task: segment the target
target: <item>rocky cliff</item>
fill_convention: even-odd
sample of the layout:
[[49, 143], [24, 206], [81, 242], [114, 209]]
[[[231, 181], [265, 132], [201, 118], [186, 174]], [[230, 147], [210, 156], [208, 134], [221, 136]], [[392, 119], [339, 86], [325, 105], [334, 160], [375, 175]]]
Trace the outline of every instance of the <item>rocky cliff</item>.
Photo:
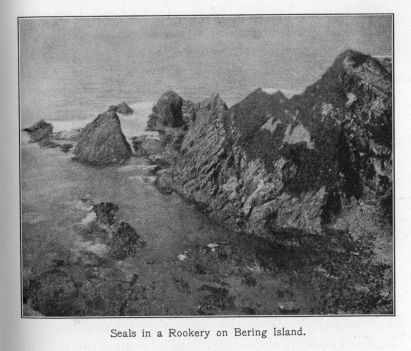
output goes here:
[[122, 132], [119, 118], [114, 111], [108, 111], [100, 115], [85, 127], [80, 136], [74, 152], [77, 160], [92, 164], [98, 164], [121, 163], [128, 159], [131, 155], [131, 148]]
[[237, 230], [275, 240], [293, 234], [322, 234], [329, 228], [348, 231], [353, 235], [382, 231], [391, 233], [392, 173], [392, 110], [391, 101], [392, 85], [389, 65], [366, 55], [349, 50], [341, 54], [321, 78], [301, 94], [288, 99], [280, 92], [268, 94], [260, 89], [253, 92], [242, 101], [228, 109], [220, 97], [216, 94], [199, 104], [193, 104], [194, 116], [179, 152], [180, 156], [171, 169], [161, 172], [158, 183], [172, 187], [189, 199], [201, 204], [209, 215]]

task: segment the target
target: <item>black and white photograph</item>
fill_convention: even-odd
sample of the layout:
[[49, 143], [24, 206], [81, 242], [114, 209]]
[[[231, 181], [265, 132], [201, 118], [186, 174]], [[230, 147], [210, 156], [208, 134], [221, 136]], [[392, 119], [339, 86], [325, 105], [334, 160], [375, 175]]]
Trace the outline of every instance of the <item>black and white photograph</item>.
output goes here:
[[378, 316], [395, 315], [394, 262], [394, 173], [393, 14], [365, 13], [360, 14], [148, 16], [18, 17], [20, 200], [21, 317], [25, 318], [157, 317], [264, 316]]

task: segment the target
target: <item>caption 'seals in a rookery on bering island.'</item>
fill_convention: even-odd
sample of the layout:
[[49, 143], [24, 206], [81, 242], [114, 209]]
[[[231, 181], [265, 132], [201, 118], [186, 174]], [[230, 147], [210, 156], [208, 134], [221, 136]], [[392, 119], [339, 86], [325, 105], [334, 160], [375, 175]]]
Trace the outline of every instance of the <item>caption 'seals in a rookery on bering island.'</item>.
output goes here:
[[155, 337], [160, 338], [164, 337], [171, 338], [198, 338], [207, 339], [212, 336], [221, 337], [226, 337], [230, 336], [239, 337], [258, 337], [263, 338], [281, 336], [305, 336], [306, 334], [301, 327], [295, 329], [291, 329], [283, 327], [275, 327], [271, 329], [257, 329], [253, 328], [249, 329], [233, 328], [230, 330], [223, 329], [219, 330], [206, 330], [192, 329], [190, 328], [181, 330], [173, 328], [169, 328], [165, 330], [148, 330], [142, 329], [138, 331], [132, 329], [122, 330], [114, 328], [110, 330], [110, 338], [151, 338]]

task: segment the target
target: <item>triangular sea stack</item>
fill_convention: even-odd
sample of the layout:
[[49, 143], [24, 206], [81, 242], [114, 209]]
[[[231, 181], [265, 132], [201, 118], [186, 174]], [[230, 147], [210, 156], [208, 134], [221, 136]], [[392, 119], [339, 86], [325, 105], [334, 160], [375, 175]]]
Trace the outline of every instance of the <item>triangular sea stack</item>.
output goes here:
[[93, 121], [86, 126], [81, 134], [77, 145], [74, 151], [77, 160], [88, 163], [95, 164], [121, 163], [128, 159], [131, 155], [131, 148], [122, 132], [119, 118], [114, 111], [108, 111], [102, 114], [101, 114]]

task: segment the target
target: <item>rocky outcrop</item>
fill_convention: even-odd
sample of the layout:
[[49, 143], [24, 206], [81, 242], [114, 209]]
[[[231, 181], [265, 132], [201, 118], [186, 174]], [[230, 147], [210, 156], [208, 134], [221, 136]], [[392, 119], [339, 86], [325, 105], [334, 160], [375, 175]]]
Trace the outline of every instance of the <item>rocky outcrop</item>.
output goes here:
[[71, 139], [64, 137], [68, 135], [62, 132], [53, 133], [53, 125], [43, 120], [41, 120], [30, 127], [22, 129], [29, 134], [32, 142], [38, 143], [38, 145], [42, 147], [53, 148], [57, 148], [66, 153], [71, 150], [74, 144], [68, 143], [61, 143], [62, 140], [66, 141]]
[[121, 163], [128, 159], [131, 155], [131, 148], [121, 130], [120, 120], [116, 113], [111, 110], [100, 115], [85, 127], [81, 134], [78, 142], [74, 151], [77, 160], [92, 164], [98, 164]]
[[125, 115], [129, 115], [133, 114], [134, 110], [124, 102], [119, 103], [121, 104], [115, 105], [110, 105], [108, 111], [111, 112], [116, 112]]
[[351, 226], [342, 224], [349, 208], [366, 204], [373, 207], [374, 218], [368, 217], [366, 227], [383, 230], [387, 217], [381, 213], [392, 213], [391, 202], [392, 191], [391, 140], [392, 136], [391, 85], [391, 75], [384, 65], [374, 58], [350, 50], [341, 54], [318, 82], [309, 87], [301, 94], [288, 99], [280, 92], [269, 95], [259, 88], [242, 101], [228, 109], [219, 96], [215, 95], [193, 107], [193, 118], [179, 152], [179, 156], [172, 168], [160, 173], [159, 184], [166, 184], [189, 199], [198, 203], [213, 217], [235, 229], [274, 240], [283, 236], [306, 234], [323, 234], [326, 227], [355, 231]]
[[32, 142], [38, 142], [42, 140], [48, 139], [52, 136], [53, 128], [52, 124], [48, 123], [43, 119], [33, 125], [29, 127], [23, 129], [23, 131], [27, 132], [30, 136]]
[[153, 107], [147, 126], [147, 130], [162, 130], [168, 127], [175, 128], [182, 127], [184, 124], [182, 108], [183, 106], [183, 99], [176, 93], [172, 91], [167, 91], [169, 92], [164, 93]]
[[118, 205], [111, 202], [99, 202], [99, 203], [92, 205], [92, 210], [95, 215], [95, 221], [90, 223], [88, 230], [88, 236], [102, 236], [107, 239], [105, 243], [108, 248], [108, 256], [115, 259], [123, 259], [136, 253], [138, 249], [144, 248], [147, 244], [130, 224], [117, 218]]

